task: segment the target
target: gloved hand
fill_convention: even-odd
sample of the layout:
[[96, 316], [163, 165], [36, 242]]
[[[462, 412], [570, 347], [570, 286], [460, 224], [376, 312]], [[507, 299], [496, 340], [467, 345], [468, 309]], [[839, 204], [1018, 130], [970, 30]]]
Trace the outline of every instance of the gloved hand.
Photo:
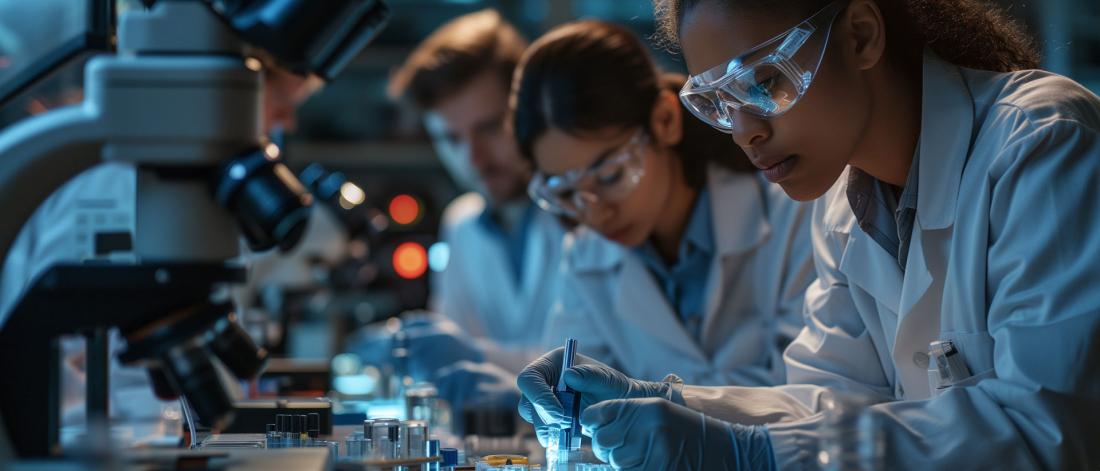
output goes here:
[[[591, 405], [609, 399], [646, 398], [650, 397], [672, 399], [675, 389], [682, 383], [674, 376], [669, 376], [668, 381], [658, 382], [642, 381], [630, 378], [624, 374], [591, 358], [577, 354], [574, 367], [564, 373], [565, 384], [581, 394], [581, 412]], [[545, 446], [550, 435], [560, 428], [560, 424], [567, 423], [566, 414], [554, 393], [561, 371], [564, 348], [558, 348], [533, 361], [518, 376], [517, 383], [522, 396], [518, 411], [523, 418], [534, 425], [540, 443]]]
[[764, 426], [745, 426], [721, 421], [669, 401], [652, 398], [603, 401], [590, 407], [581, 415], [581, 425], [591, 432], [595, 456], [619, 469], [636, 470], [690, 469], [695, 470], [723, 469], [744, 471], [773, 470], [777, 469], [768, 434]]
[[[384, 330], [372, 332], [349, 344], [349, 351], [358, 354], [365, 362], [380, 365], [389, 365], [399, 372], [407, 375], [418, 381], [429, 381], [441, 369], [459, 361], [483, 362], [484, 357], [475, 345], [457, 325], [450, 321], [438, 317], [432, 321], [427, 321], [425, 317], [419, 316], [412, 322], [406, 322], [398, 332], [389, 332]], [[405, 345], [405, 358], [399, 359], [394, 357], [394, 346]]]
[[515, 385], [515, 376], [507, 371], [491, 363], [476, 363], [468, 361], [459, 361], [436, 372], [432, 380], [439, 393], [439, 397], [447, 401], [456, 416], [460, 417], [466, 405], [473, 403], [505, 404], [509, 408], [519, 399], [519, 392]]

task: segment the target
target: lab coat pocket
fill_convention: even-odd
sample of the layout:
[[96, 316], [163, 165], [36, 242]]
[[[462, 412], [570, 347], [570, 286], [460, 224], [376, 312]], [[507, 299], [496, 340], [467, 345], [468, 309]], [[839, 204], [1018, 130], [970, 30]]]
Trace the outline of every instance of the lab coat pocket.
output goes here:
[[961, 356], [967, 371], [974, 372], [963, 378], [955, 380], [946, 385], [941, 384], [940, 376], [935, 359], [930, 359], [927, 372], [928, 376], [929, 388], [933, 395], [937, 395], [948, 388], [953, 387], [965, 387], [975, 385], [984, 379], [997, 377], [992, 363], [993, 353], [993, 338], [985, 331], [977, 332], [945, 332], [941, 334], [940, 340], [948, 340], [952, 342]]
[[934, 365], [930, 365], [928, 370], [929, 386], [933, 396], [938, 396], [948, 389], [959, 387], [968, 387], [976, 385], [986, 379], [996, 378], [996, 374], [995, 370], [991, 368], [982, 372], [970, 376], [960, 381], [954, 383], [946, 387], [939, 387], [938, 374]]

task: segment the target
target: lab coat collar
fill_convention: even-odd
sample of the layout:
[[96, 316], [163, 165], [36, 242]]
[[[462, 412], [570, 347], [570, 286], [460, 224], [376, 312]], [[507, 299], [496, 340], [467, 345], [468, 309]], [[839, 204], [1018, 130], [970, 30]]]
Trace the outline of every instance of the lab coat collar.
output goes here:
[[[708, 190], [717, 259], [749, 251], [759, 245], [772, 232], [767, 216], [767, 208], [763, 193], [764, 189], [756, 173], [736, 173], [712, 164], [708, 169]], [[579, 227], [571, 237], [570, 262], [578, 273], [613, 270], [619, 267], [629, 250], [604, 238], [591, 229]]]
[[963, 171], [970, 148], [973, 130], [974, 108], [973, 99], [958, 67], [941, 59], [930, 51], [925, 53], [924, 62], [921, 134], [920, 138], [919, 185], [917, 216], [920, 228], [924, 230], [944, 229], [954, 224], [958, 194]]

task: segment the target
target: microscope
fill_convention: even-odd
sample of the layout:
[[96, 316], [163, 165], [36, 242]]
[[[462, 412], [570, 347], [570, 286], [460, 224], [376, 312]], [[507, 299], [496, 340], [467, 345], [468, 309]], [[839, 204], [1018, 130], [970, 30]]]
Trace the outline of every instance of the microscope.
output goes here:
[[0, 197], [6, 209], [0, 220], [0, 257], [6, 257], [20, 228], [51, 192], [82, 171], [102, 162], [123, 162], [137, 169], [136, 226], [133, 245], [137, 263], [56, 264], [32, 281], [0, 331], [0, 354], [7, 383], [0, 391], [0, 413], [17, 456], [25, 459], [59, 454], [59, 336], [73, 334], [89, 335], [88, 412], [106, 417], [107, 330], [117, 328], [127, 344], [118, 360], [147, 368], [157, 394], [163, 398], [185, 396], [203, 423], [219, 428], [231, 419], [232, 403], [217, 374], [216, 361], [237, 377], [250, 378], [262, 369], [265, 357], [235, 320], [227, 285], [244, 281], [245, 268], [230, 261], [239, 255], [241, 235], [253, 250], [292, 247], [305, 229], [312, 197], [279, 157], [279, 149], [262, 140], [260, 127], [261, 73], [259, 61], [245, 59], [250, 47], [261, 49], [292, 71], [331, 80], [384, 27], [390, 12], [382, 0], [145, 0], [147, 9], [126, 14], [119, 22], [117, 54], [94, 58], [86, 67], [84, 102], [29, 118], [0, 133]]

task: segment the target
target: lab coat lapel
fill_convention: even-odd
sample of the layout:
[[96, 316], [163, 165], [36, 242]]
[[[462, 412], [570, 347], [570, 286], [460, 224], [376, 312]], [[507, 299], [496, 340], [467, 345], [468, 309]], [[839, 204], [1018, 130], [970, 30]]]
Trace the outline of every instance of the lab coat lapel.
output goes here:
[[925, 253], [932, 248], [925, 245], [925, 232], [949, 229], [954, 224], [959, 186], [971, 143], [973, 120], [973, 100], [956, 66], [947, 63], [929, 53], [925, 57], [922, 129], [920, 141], [920, 150], [917, 217], [907, 265], [899, 315], [904, 320], [933, 282]]
[[681, 352], [689, 358], [705, 363], [707, 359], [695, 340], [687, 331], [681, 323], [678, 315], [664, 296], [663, 291], [654, 280], [652, 275], [638, 257], [628, 256], [622, 259], [620, 279], [618, 285], [617, 314], [625, 324], [637, 325], [665, 344], [667, 348]]
[[[500, 274], [500, 277], [494, 280], [487, 279], [480, 283], [484, 296], [497, 298], [504, 302], [500, 304], [506, 307], [508, 313], [522, 313], [519, 294], [520, 284], [511, 276], [512, 270], [509, 260], [509, 255], [505, 246], [500, 240], [498, 234], [493, 233], [488, 228], [482, 227], [485, 255], [480, 262], [488, 265], [484, 273]], [[521, 319], [521, 316], [502, 315], [498, 318]], [[485, 327], [494, 331], [499, 331], [497, 327], [487, 326]], [[511, 333], [516, 330], [506, 330]]]
[[762, 186], [756, 174], [737, 174], [713, 165], [708, 172], [708, 180], [716, 254], [711, 264], [707, 285], [706, 310], [701, 332], [701, 342], [710, 352], [727, 340], [726, 329], [717, 328], [721, 320], [719, 315], [726, 298], [726, 287], [738, 281], [731, 279], [745, 253], [760, 245], [771, 234], [771, 227], [768, 221]]
[[[881, 304], [889, 309], [895, 317], [898, 312], [902, 289], [903, 276], [895, 256], [887, 252], [864, 232], [857, 228], [852, 232], [839, 264], [840, 271], [846, 275], [849, 283], [865, 291]], [[895, 319], [883, 319], [892, 325]]]
[[[527, 241], [524, 251], [521, 277], [515, 298], [518, 308], [512, 312], [523, 313], [530, 312], [538, 306], [548, 305], [544, 298], [558, 295], [546, 282], [554, 278], [560, 269], [559, 255], [561, 248], [561, 242], [564, 232], [552, 215], [536, 208], [532, 208], [531, 224], [527, 228]], [[522, 328], [528, 321], [525, 316], [517, 315], [508, 318], [518, 323], [515, 327]]]
[[[926, 53], [924, 64], [922, 118], [920, 150], [917, 217], [906, 268], [893, 354], [896, 364], [906, 364], [915, 352], [927, 351], [928, 342], [938, 338], [942, 306], [943, 280], [934, 279], [931, 267], [941, 276], [945, 276], [946, 248], [943, 241], [948, 240], [955, 221], [957, 200], [964, 167], [970, 152], [973, 129], [973, 99], [957, 67], [943, 61], [930, 53]], [[906, 397], [921, 398], [929, 395], [926, 375], [914, 369], [911, 374], [903, 374], [908, 369], [900, 369], [901, 381]]]

